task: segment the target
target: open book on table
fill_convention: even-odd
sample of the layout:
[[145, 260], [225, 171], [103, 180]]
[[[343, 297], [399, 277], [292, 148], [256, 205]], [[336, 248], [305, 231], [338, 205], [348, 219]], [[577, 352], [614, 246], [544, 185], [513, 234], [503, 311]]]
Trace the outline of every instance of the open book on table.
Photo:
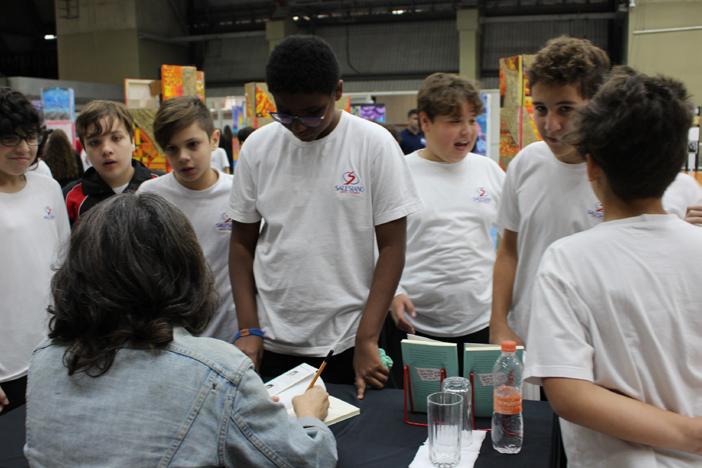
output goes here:
[[[312, 380], [317, 368], [304, 363], [265, 383], [265, 385], [270, 395], [279, 397], [279, 402], [283, 404], [288, 412], [291, 416], [295, 415], [292, 403], [292, 399], [296, 396], [303, 394]], [[333, 396], [329, 395], [329, 405], [328, 414], [324, 421], [328, 426], [345, 420], [360, 414], [359, 408]], [[326, 389], [321, 377], [316, 380], [315, 386], [319, 386]]]
[[[444, 342], [410, 334], [401, 344], [403, 364], [408, 366], [411, 386], [412, 404], [411, 411], [420, 412], [426, 412], [426, 399], [429, 394], [440, 391], [440, 371], [444, 368], [447, 377], [459, 375], [458, 360], [459, 344]], [[473, 412], [476, 417], [488, 417], [492, 415], [493, 406], [492, 397], [493, 390], [492, 377], [492, 369], [501, 352], [500, 345], [488, 344], [465, 343], [463, 351], [463, 363], [462, 376], [470, 379], [470, 372], [474, 374], [472, 389], [474, 403]], [[523, 346], [517, 346], [518, 359], [523, 360]]]

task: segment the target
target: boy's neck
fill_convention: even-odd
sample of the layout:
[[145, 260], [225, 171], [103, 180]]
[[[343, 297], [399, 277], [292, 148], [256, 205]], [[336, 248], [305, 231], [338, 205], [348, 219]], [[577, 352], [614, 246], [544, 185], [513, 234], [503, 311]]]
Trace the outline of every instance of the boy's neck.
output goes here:
[[113, 180], [109, 180], [103, 179], [112, 189], [126, 185], [130, 182], [135, 172], [134, 166], [130, 166], [126, 172]]
[[604, 209], [604, 221], [610, 221], [640, 216], [646, 214], [668, 214], [663, 207], [661, 198], [647, 198], [634, 200], [629, 202], [625, 202], [613, 195], [605, 198], [602, 202]]
[[17, 176], [4, 173], [0, 171], [0, 193], [16, 193], [22, 190], [26, 185], [26, 175], [21, 175]]
[[554, 157], [561, 162], [567, 164], [581, 164], [585, 162], [582, 156], [574, 149], [572, 151], [567, 153], [558, 155], [559, 154], [554, 153]]
[[190, 190], [197, 191], [205, 190], [215, 185], [219, 178], [218, 172], [214, 169], [210, 168], [198, 179], [193, 181], [189, 181], [183, 180], [179, 177], [177, 173], [174, 173], [177, 182], [186, 188]]

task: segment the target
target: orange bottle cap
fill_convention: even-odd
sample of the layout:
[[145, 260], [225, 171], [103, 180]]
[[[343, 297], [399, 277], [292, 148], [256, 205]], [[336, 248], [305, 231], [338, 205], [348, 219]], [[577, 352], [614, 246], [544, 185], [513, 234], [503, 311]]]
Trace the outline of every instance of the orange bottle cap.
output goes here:
[[506, 340], [501, 343], [501, 351], [504, 352], [515, 352], [516, 350], [516, 341]]

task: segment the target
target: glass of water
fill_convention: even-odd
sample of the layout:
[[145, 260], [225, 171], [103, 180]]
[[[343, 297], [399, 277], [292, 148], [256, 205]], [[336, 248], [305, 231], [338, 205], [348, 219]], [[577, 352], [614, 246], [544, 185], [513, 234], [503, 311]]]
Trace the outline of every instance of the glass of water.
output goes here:
[[430, 461], [438, 468], [451, 468], [457, 466], [460, 460], [461, 436], [463, 425], [463, 397], [457, 393], [438, 392], [428, 395], [427, 400], [428, 432], [428, 444]]
[[463, 407], [464, 423], [462, 433], [462, 443], [463, 447], [469, 447], [472, 443], [471, 392], [470, 380], [462, 377], [448, 377], [442, 381], [441, 391], [446, 392], [460, 394], [463, 398]]

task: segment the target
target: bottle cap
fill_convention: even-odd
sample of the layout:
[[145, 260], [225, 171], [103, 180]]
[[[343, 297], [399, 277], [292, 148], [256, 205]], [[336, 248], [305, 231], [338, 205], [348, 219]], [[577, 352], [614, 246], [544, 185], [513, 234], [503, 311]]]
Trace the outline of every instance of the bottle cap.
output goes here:
[[516, 350], [516, 341], [506, 340], [501, 343], [501, 351], [504, 352], [515, 352]]

